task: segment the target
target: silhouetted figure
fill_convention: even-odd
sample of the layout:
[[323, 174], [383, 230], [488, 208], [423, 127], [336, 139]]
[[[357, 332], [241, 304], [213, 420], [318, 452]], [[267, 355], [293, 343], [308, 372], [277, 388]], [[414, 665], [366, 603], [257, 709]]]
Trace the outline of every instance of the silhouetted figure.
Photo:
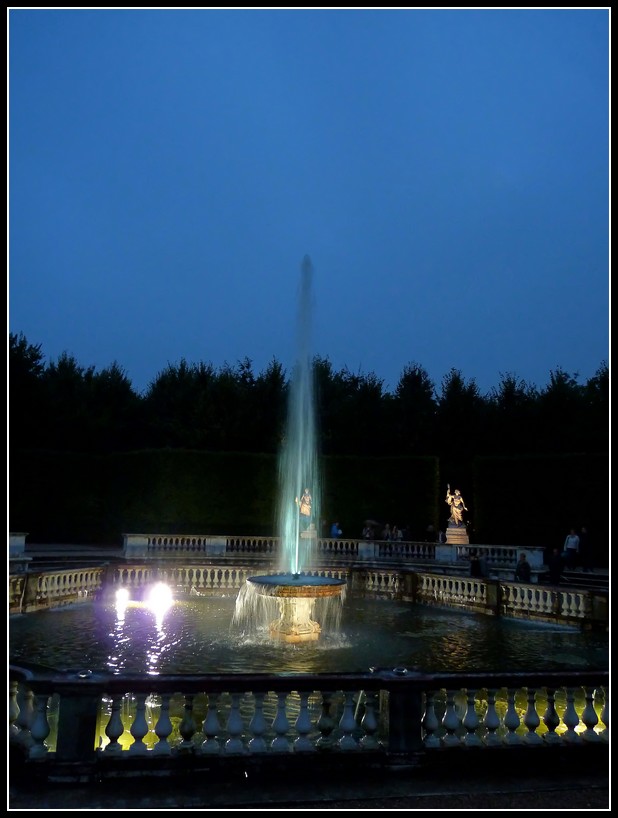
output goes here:
[[579, 533], [579, 558], [584, 572], [591, 572], [593, 569], [593, 556], [591, 551], [588, 531], [586, 527], [582, 526]]
[[560, 585], [564, 564], [559, 548], [554, 548], [548, 560], [548, 575], [550, 584]]
[[475, 549], [470, 551], [470, 577], [482, 577], [483, 575], [482, 565], [478, 555]]
[[515, 571], [515, 580], [517, 581], [529, 583], [531, 580], [531, 568], [524, 553], [521, 553]]

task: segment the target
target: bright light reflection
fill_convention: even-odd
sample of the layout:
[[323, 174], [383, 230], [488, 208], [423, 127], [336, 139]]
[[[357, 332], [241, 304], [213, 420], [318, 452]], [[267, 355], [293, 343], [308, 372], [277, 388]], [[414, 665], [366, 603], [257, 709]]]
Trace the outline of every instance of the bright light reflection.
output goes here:
[[126, 609], [129, 603], [129, 591], [125, 588], [121, 588], [117, 590], [115, 597], [117, 619], [120, 621], [124, 621]]
[[171, 589], [164, 583], [158, 583], [150, 589], [146, 602], [150, 610], [154, 613], [158, 628], [162, 626], [163, 619], [168, 609], [172, 606], [174, 601]]

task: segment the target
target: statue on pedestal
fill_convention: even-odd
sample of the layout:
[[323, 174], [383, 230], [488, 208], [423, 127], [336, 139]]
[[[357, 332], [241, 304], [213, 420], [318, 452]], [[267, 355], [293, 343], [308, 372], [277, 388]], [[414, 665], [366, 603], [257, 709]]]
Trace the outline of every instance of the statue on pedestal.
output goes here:
[[310, 526], [312, 517], [312, 497], [308, 486], [304, 491], [300, 498], [296, 497], [295, 500], [296, 504], [299, 508], [299, 512], [301, 524], [301, 530], [304, 531], [308, 530]]
[[459, 490], [455, 490], [454, 493], [451, 493], [450, 484], [447, 484], [447, 492], [445, 502], [450, 506], [451, 512], [448, 522], [449, 526], [463, 527], [465, 524], [463, 518], [463, 512], [468, 510], [466, 506]]

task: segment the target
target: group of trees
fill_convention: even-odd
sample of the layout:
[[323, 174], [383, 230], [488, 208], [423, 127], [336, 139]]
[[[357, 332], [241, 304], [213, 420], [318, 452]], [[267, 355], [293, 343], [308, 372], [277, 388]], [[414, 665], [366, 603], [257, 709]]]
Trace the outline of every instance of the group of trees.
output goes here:
[[[274, 359], [260, 374], [254, 373], [250, 358], [218, 368], [209, 363], [190, 364], [184, 359], [163, 369], [142, 394], [136, 392], [122, 367], [117, 362], [97, 372], [94, 367], [83, 367], [69, 353], [47, 363], [40, 345], [30, 344], [23, 334], [9, 334], [9, 404], [11, 448], [82, 452], [116, 452], [163, 448], [266, 453], [277, 453], [284, 431], [289, 380], [282, 365]], [[445, 463], [467, 462], [477, 455], [596, 453], [609, 452], [609, 370], [603, 361], [594, 376], [585, 382], [559, 368], [550, 373], [548, 385], [540, 389], [510, 374], [503, 375], [499, 385], [482, 395], [474, 379], [465, 379], [461, 371], [452, 368], [437, 388], [421, 364], [407, 364], [393, 392], [388, 392], [376, 374], [354, 374], [345, 368], [336, 372], [327, 358], [314, 358], [320, 448], [323, 455], [436, 455]]]
[[[28, 531], [36, 541], [98, 541], [123, 531], [182, 531], [256, 533], [272, 531], [277, 458], [285, 431], [289, 377], [276, 359], [257, 375], [248, 357], [233, 367], [181, 361], [162, 370], [142, 393], [136, 392], [121, 366], [116, 363], [100, 371], [82, 366], [68, 353], [46, 363], [41, 346], [32, 344], [21, 334], [9, 335], [10, 530]], [[585, 382], [561, 369], [550, 372], [549, 383], [541, 389], [507, 373], [490, 393], [482, 395], [475, 382], [453, 368], [437, 387], [420, 364], [407, 365], [392, 393], [376, 375], [334, 370], [328, 358], [314, 357], [319, 444], [327, 489], [322, 503], [328, 518], [338, 519], [349, 533], [367, 517], [412, 525], [419, 537], [430, 522], [437, 527], [447, 515], [444, 493], [447, 481], [462, 492], [473, 512], [469, 527], [475, 542], [562, 543], [568, 528], [585, 524], [593, 530], [598, 560], [607, 559], [607, 501], [609, 437], [609, 374], [606, 362]]]

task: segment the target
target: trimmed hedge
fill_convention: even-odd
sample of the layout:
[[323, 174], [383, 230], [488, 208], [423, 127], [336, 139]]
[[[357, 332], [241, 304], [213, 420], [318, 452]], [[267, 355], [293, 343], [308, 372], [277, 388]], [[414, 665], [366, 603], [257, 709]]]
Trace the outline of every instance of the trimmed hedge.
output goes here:
[[[56, 453], [45, 451], [11, 451], [9, 467], [9, 531], [28, 532], [30, 542], [121, 543], [123, 533], [275, 535], [278, 494], [278, 463], [275, 455], [239, 453], [214, 453], [171, 449], [100, 455]], [[472, 464], [473, 492], [463, 486], [471, 523], [470, 540], [477, 543], [561, 546], [570, 528], [589, 527], [596, 566], [608, 566], [609, 518], [609, 459], [607, 455], [561, 455], [476, 458]], [[411, 539], [425, 540], [427, 526], [444, 527], [448, 516], [438, 458], [432, 457], [332, 457], [322, 458], [322, 536], [328, 536], [331, 522], [339, 521], [344, 537], [360, 538], [365, 518], [409, 528]]]

